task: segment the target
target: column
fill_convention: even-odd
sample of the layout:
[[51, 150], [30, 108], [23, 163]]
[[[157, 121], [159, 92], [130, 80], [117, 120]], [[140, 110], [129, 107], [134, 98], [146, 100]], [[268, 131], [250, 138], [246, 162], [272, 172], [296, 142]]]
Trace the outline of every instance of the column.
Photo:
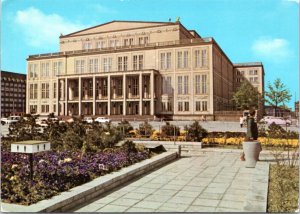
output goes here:
[[65, 106], [64, 111], [64, 115], [69, 115], [68, 108], [68, 86], [67, 82], [68, 84], [67, 79], [66, 77], [64, 83], [65, 88], [64, 97], [65, 98], [64, 101], [65, 99], [64, 106], [65, 104], [64, 108]]
[[107, 78], [108, 78], [108, 87], [107, 85], [108, 91], [108, 110], [107, 114], [110, 115], [111, 113], [110, 114], [111, 102], [111, 78], [109, 74]]
[[150, 115], [154, 115], [154, 72], [152, 69], [150, 76], [150, 92], [151, 96], [150, 107]]
[[126, 94], [127, 96], [126, 91], [126, 76], [127, 75], [123, 74], [123, 115], [126, 115]]
[[142, 77], [142, 73], [140, 73], [139, 76], [139, 115], [143, 115], [143, 105], [142, 98], [143, 84]]
[[56, 84], [56, 107], [55, 111], [57, 116], [61, 115], [60, 114], [59, 109], [60, 102], [59, 104], [60, 97], [59, 99], [59, 87], [60, 87], [58, 78], [57, 77]]
[[82, 79], [83, 78], [79, 77], [78, 86], [78, 97], [79, 95], [78, 104], [78, 114], [81, 115], [81, 109], [82, 101], [81, 103], [82, 99], [82, 90], [81, 92], [82, 88]]
[[93, 107], [92, 106], [93, 110], [93, 114], [95, 117], [96, 112], [95, 114], [96, 110], [96, 79], [94, 75], [93, 78], [93, 105], [92, 103]]

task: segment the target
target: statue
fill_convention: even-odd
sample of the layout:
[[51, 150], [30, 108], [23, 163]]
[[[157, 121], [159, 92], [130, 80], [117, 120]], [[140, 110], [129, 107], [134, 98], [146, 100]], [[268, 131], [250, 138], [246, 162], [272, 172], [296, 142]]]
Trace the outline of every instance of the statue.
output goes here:
[[176, 22], [180, 22], [180, 17], [177, 17], [176, 20]]
[[247, 129], [246, 140], [257, 140], [258, 136], [258, 130], [257, 123], [255, 121], [255, 110], [250, 110], [249, 113], [250, 116], [247, 117]]

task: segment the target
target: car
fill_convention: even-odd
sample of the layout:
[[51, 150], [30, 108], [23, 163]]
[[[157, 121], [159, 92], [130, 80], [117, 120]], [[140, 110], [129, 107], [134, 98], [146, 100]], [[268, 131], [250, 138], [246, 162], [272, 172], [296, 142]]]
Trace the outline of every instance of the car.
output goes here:
[[37, 121], [36, 119], [36, 124], [40, 125], [42, 127], [47, 127], [48, 126], [47, 121], [46, 119], [38, 119]]
[[89, 123], [93, 123], [93, 118], [91, 117], [85, 117], [83, 120], [83, 122]]
[[1, 123], [2, 125], [7, 124], [11, 124], [15, 123], [19, 121], [21, 117], [19, 116], [10, 116], [7, 118], [1, 118]]
[[110, 119], [103, 117], [97, 117], [95, 120], [95, 122], [102, 123], [110, 122]]
[[264, 117], [264, 118], [260, 120], [260, 122], [270, 125], [270, 124], [275, 123], [277, 125], [285, 125], [289, 126], [291, 125], [291, 121], [287, 119], [283, 119], [282, 117], [279, 117], [268, 116]]

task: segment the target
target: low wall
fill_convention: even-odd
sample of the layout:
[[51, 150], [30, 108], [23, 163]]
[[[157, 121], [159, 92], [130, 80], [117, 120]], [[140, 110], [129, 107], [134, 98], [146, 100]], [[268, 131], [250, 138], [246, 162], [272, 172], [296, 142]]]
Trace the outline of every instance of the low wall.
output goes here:
[[115, 172], [102, 176], [80, 186], [75, 187], [67, 191], [60, 194], [49, 199], [44, 200], [32, 205], [28, 206], [4, 203], [1, 203], [1, 211], [4, 212], [66, 212], [79, 205], [89, 201], [98, 196], [115, 188], [156, 168], [158, 168], [174, 160], [178, 157], [178, 151], [176, 152], [165, 152], [151, 158], [122, 169], [119, 171]]

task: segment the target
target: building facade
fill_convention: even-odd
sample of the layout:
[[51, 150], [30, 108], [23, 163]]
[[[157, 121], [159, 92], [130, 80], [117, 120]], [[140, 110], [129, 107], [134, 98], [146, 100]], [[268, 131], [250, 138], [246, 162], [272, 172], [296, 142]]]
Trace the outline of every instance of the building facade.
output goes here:
[[[230, 110], [233, 104], [231, 99], [236, 87], [235, 69], [237, 69], [213, 38], [202, 38], [195, 30], [188, 30], [179, 22], [149, 22], [127, 21], [114, 21], [66, 35], [60, 35], [60, 52], [55, 53], [34, 55], [28, 57], [27, 112], [36, 112], [40, 114], [47, 114], [54, 111], [56, 115], [102, 115], [109, 116], [118, 115], [122, 116], [135, 115], [140, 116], [144, 115], [177, 119], [197, 119], [204, 115], [208, 118], [213, 118], [215, 111]], [[258, 79], [258, 87], [263, 89], [263, 79]], [[263, 73], [263, 66], [258, 64], [254, 66]]]
[[9, 72], [5, 71], [1, 71], [1, 117], [6, 117], [12, 115], [21, 115], [25, 113], [26, 107], [26, 75], [24, 74]]

